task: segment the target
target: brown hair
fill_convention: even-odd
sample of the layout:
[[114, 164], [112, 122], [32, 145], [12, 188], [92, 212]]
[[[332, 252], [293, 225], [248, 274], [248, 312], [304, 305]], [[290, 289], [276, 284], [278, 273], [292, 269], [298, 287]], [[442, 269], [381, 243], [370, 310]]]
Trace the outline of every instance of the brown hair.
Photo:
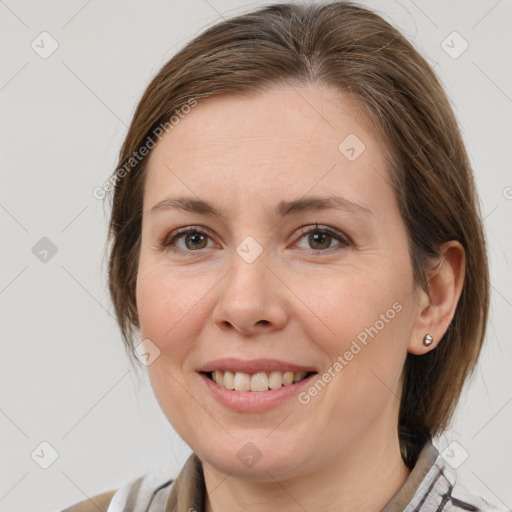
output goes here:
[[119, 155], [119, 162], [110, 182], [115, 185], [107, 240], [111, 242], [109, 261], [109, 288], [127, 351], [133, 362], [134, 329], [139, 328], [135, 292], [141, 233], [143, 188], [148, 155], [140, 159], [139, 149], [154, 142], [154, 134], [187, 103], [220, 93], [252, 94], [278, 83], [293, 85], [309, 83], [334, 87], [357, 98], [383, 138], [389, 151], [389, 173], [407, 229], [415, 283], [427, 290], [427, 275], [443, 241], [458, 240], [466, 251], [466, 265], [463, 289], [454, 317], [440, 344], [426, 355], [407, 354], [398, 426], [404, 460], [411, 468], [427, 438], [440, 433], [448, 426], [466, 379], [472, 374], [484, 340], [489, 306], [489, 274], [482, 220], [471, 167], [454, 114], [440, 82], [427, 62], [398, 31], [378, 15], [351, 2], [306, 5], [295, 3], [265, 6], [256, 11], [234, 17], [210, 27], [189, 43], [164, 65], [148, 86], [138, 105]]

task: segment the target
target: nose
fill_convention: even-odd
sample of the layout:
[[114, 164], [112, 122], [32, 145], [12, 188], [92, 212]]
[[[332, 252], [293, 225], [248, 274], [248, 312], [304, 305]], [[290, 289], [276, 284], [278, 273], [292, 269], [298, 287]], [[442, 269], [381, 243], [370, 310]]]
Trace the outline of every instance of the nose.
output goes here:
[[288, 317], [286, 295], [286, 288], [269, 267], [267, 258], [262, 254], [254, 261], [249, 263], [234, 252], [231, 268], [217, 288], [218, 292], [218, 299], [213, 312], [213, 319], [215, 323], [221, 330], [226, 331], [234, 330], [247, 336], [263, 333], [269, 333], [283, 328], [286, 324]]

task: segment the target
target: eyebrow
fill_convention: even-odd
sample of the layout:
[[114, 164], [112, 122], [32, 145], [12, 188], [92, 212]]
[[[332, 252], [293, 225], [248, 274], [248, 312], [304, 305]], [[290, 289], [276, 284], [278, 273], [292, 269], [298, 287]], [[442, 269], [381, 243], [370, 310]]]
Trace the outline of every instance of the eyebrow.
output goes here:
[[[310, 196], [299, 199], [290, 201], [281, 201], [275, 209], [275, 213], [282, 218], [288, 215], [301, 212], [316, 210], [334, 209], [347, 211], [353, 213], [373, 214], [373, 212], [365, 205], [353, 202], [345, 198], [337, 196], [325, 197]], [[226, 213], [209, 202], [195, 197], [167, 197], [154, 205], [148, 212], [150, 214], [165, 210], [180, 209], [196, 213], [218, 217], [222, 219], [226, 218]]]

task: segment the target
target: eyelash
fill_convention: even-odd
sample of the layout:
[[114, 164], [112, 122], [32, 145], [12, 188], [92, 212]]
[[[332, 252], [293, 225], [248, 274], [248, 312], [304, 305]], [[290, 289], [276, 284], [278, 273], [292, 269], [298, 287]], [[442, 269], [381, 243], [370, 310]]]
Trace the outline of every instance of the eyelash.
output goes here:
[[[353, 245], [351, 240], [346, 236], [333, 229], [326, 226], [319, 228], [317, 223], [314, 227], [301, 228], [299, 231], [299, 236], [298, 241], [308, 234], [317, 232], [323, 234], [328, 234], [341, 243], [337, 246], [318, 250], [312, 249], [306, 250], [315, 255], [320, 255], [329, 252], [337, 248], [345, 248]], [[204, 235], [211, 239], [210, 235], [207, 232], [200, 228], [191, 226], [177, 230], [164, 238], [161, 242], [161, 247], [167, 249], [174, 245], [177, 240], [190, 233], [195, 233]], [[197, 253], [203, 252], [201, 248], [195, 251], [173, 248], [173, 252], [184, 253], [193, 256]]]

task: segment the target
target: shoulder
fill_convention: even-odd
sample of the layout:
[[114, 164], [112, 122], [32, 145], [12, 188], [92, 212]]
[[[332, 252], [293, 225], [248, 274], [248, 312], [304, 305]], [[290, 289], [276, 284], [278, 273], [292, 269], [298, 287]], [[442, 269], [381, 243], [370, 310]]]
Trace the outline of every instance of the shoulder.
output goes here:
[[101, 494], [99, 494], [88, 499], [84, 500], [62, 510], [61, 512], [107, 512], [109, 506], [113, 496], [118, 491], [114, 489]]
[[[460, 481], [458, 473], [446, 465], [438, 460], [440, 471], [436, 476], [431, 490], [427, 491], [426, 505], [432, 501], [431, 505], [436, 505], [430, 510], [441, 510], [444, 512], [458, 512], [462, 511], [485, 512], [512, 512], [512, 509], [505, 506], [501, 506], [468, 489], [464, 483]], [[428, 507], [424, 510], [429, 510]]]
[[430, 438], [423, 448], [416, 463], [397, 500], [393, 503], [393, 507], [384, 509], [384, 512], [431, 512], [435, 511], [452, 512], [470, 511], [475, 512], [512, 512], [512, 510], [503, 503], [499, 505], [488, 500], [479, 494], [470, 491], [465, 483], [461, 481], [459, 472], [449, 464], [451, 457], [443, 457], [444, 452], [440, 453]]
[[60, 512], [123, 512], [128, 510], [135, 512], [144, 511], [148, 509], [149, 505], [165, 504], [174, 480], [164, 476], [160, 471], [153, 471], [130, 481], [118, 488], [107, 491], [93, 496], [61, 510]]
[[449, 500], [447, 504], [446, 510], [451, 512], [462, 511], [489, 512], [512, 512], [511, 508], [500, 506], [497, 504], [489, 501], [480, 495], [471, 492], [463, 485], [459, 482], [456, 482], [450, 494]]

